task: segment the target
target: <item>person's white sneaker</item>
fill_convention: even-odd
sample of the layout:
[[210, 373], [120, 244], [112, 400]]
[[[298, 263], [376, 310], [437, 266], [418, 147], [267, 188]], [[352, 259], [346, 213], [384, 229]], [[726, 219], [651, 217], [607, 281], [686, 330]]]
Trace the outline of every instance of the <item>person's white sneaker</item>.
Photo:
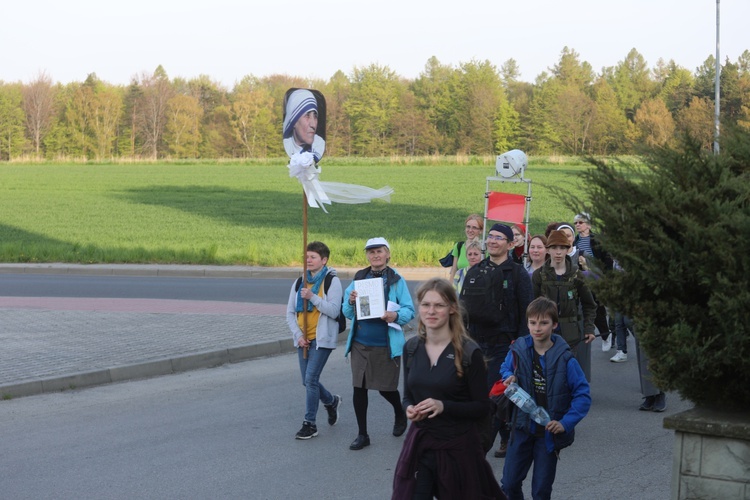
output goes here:
[[616, 354], [612, 357], [610, 359], [611, 363], [612, 362], [618, 363], [627, 361], [627, 354], [622, 351], [618, 350]]
[[611, 343], [609, 339], [606, 340], [602, 339], [602, 352], [606, 352], [610, 351], [611, 347]]

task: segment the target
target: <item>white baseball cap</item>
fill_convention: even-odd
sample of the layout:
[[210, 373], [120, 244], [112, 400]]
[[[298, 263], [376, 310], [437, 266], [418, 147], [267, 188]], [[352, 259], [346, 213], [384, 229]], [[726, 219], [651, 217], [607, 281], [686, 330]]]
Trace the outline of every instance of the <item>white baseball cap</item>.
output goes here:
[[365, 246], [365, 250], [376, 248], [384, 246], [390, 250], [389, 244], [385, 238], [381, 237], [376, 237], [368, 239]]

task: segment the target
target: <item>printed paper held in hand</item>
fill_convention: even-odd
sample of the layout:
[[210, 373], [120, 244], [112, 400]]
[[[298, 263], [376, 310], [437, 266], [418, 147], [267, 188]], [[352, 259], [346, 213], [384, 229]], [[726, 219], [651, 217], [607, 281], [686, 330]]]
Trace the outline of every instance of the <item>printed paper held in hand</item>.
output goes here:
[[[397, 303], [393, 302], [389, 300], [387, 303], [387, 311], [392, 312], [398, 312], [400, 309], [400, 305]], [[388, 323], [388, 326], [400, 331], [402, 330], [401, 326], [398, 324], [394, 322], [390, 323]]]
[[385, 314], [386, 308], [382, 278], [371, 278], [373, 279], [354, 280], [354, 288], [357, 293], [356, 306], [357, 319], [360, 320], [374, 318], [380, 318]]

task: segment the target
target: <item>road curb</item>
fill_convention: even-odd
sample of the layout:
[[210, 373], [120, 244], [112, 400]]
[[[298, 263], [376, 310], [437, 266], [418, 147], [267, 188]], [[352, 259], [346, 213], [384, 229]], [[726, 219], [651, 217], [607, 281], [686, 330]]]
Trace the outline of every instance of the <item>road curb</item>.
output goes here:
[[[0, 274], [47, 274], [97, 276], [125, 276], [235, 278], [294, 279], [302, 275], [301, 268], [282, 267], [231, 266], [140, 264], [81, 264], [47, 263], [42, 264], [24, 263], [19, 264], [5, 263], [0, 263]], [[421, 281], [434, 277], [448, 277], [448, 269], [440, 267], [416, 268], [396, 268], [405, 279]], [[354, 275], [360, 268], [335, 268], [339, 277], [346, 279], [353, 279]]]
[[254, 344], [187, 354], [166, 358], [96, 370], [63, 375], [40, 379], [35, 379], [0, 385], [0, 398], [6, 399], [79, 389], [112, 383], [143, 379], [201, 369], [217, 367], [229, 363], [234, 363], [289, 353], [295, 350], [291, 339], [261, 342]]
[[[221, 349], [198, 352], [97, 370], [62, 375], [40, 379], [34, 379], [0, 385], [0, 399], [4, 400], [21, 397], [80, 389], [113, 383], [144, 379], [202, 369], [216, 367], [229, 363], [236, 363], [291, 353], [297, 351], [291, 339], [284, 338]], [[337, 343], [340, 347], [347, 341], [349, 331], [348, 329], [338, 335]]]

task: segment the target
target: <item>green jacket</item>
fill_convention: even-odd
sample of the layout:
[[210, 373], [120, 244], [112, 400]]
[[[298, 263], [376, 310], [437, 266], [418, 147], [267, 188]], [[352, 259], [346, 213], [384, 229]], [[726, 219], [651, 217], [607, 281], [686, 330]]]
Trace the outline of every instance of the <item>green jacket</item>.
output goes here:
[[[560, 334], [567, 343], [573, 348], [583, 339], [585, 334], [595, 334], [595, 328], [594, 323], [597, 305], [581, 271], [572, 269], [572, 262], [566, 255], [566, 272], [558, 277], [549, 261], [535, 271], [532, 276], [532, 282], [534, 297], [544, 296], [557, 303], [558, 307]], [[583, 329], [581, 329], [581, 320], [583, 320]]]

